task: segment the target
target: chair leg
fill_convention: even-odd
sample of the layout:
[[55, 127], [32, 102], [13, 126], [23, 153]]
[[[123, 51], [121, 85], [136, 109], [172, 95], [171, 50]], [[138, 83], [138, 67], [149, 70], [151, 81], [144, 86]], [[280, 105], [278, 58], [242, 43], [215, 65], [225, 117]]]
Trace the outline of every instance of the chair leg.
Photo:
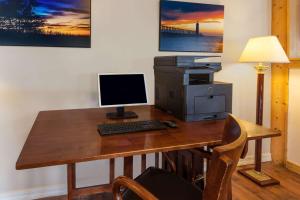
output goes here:
[[232, 200], [232, 181], [230, 180], [228, 185], [227, 192], [227, 200]]

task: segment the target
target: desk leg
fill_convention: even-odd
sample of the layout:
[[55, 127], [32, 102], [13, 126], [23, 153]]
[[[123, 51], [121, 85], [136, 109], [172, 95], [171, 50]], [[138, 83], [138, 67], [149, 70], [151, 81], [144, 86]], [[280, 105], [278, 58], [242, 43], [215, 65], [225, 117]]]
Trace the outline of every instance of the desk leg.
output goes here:
[[115, 159], [110, 159], [110, 184], [112, 184], [115, 178]]
[[159, 168], [159, 153], [155, 153], [155, 167], [158, 168]]
[[262, 170], [261, 164], [262, 160], [262, 139], [259, 139], [255, 141], [255, 169], [257, 172], [261, 172]]
[[73, 196], [73, 193], [76, 188], [76, 165], [74, 164], [68, 164], [67, 167], [67, 177], [68, 193], [68, 200], [72, 200]]
[[[80, 199], [81, 196], [87, 196], [97, 194], [106, 193], [110, 193], [112, 190], [111, 184], [98, 185], [94, 186], [79, 188], [76, 187], [76, 165], [75, 163], [73, 164], [68, 164], [67, 167], [67, 184], [68, 192], [67, 199], [70, 200], [76, 199]], [[110, 162], [110, 169], [112, 170], [110, 174], [110, 179], [112, 182], [114, 175], [114, 161], [112, 161], [113, 159]]]
[[147, 154], [141, 156], [141, 173], [143, 173], [146, 169], [147, 165], [146, 167], [146, 157], [147, 159], [146, 155]]
[[254, 169], [241, 169], [237, 171], [255, 183], [263, 187], [280, 184], [281, 183], [277, 180], [262, 172], [262, 165], [261, 167], [262, 159], [262, 139], [259, 139], [255, 141], [255, 165]]
[[124, 176], [126, 176], [130, 178], [133, 178], [133, 157], [131, 156], [129, 157], [125, 157], [124, 160]]

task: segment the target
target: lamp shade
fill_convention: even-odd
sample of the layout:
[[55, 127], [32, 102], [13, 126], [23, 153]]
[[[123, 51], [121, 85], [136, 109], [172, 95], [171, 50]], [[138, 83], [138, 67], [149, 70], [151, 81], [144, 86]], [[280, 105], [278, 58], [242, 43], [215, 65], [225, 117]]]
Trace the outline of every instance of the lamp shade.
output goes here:
[[247, 44], [240, 58], [240, 62], [257, 63], [288, 63], [290, 62], [288, 58], [277, 37], [275, 36], [268, 36], [264, 37], [259, 37], [250, 39]]

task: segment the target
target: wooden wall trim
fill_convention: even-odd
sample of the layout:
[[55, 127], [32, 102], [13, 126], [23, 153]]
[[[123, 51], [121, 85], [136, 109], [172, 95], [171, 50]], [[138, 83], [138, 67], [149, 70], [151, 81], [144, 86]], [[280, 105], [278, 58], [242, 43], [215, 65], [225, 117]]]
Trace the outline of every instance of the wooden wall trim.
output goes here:
[[296, 172], [294, 173], [300, 174], [300, 165], [297, 164], [293, 162], [289, 161], [287, 161], [286, 164], [286, 168], [293, 172]]
[[[287, 121], [289, 89], [289, 66], [285, 64], [277, 64], [272, 66], [272, 87], [271, 91], [272, 95], [271, 100], [271, 126], [273, 129], [280, 130], [283, 136], [275, 138], [272, 138], [271, 147], [272, 159], [275, 164], [280, 165], [285, 165], [286, 160], [287, 132]], [[288, 14], [288, 0], [272, 0], [272, 35], [277, 35], [281, 43], [285, 50], [287, 50], [288, 32], [287, 33], [288, 26], [288, 22], [287, 18]]]
[[290, 64], [289, 63], [289, 67], [293, 69], [294, 68], [300, 68], [300, 60], [292, 60]]
[[[287, 0], [287, 51], [290, 58], [290, 55], [290, 46], [291, 42], [290, 38], [291, 22], [291, 0]], [[290, 59], [291, 62], [289, 66], [291, 68], [300, 68], [300, 58], [291, 58]]]

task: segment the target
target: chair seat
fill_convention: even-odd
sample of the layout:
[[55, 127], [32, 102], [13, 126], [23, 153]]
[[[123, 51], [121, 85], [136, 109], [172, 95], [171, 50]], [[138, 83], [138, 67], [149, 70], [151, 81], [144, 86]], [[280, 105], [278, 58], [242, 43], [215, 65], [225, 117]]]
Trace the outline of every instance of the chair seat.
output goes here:
[[[186, 181], [182, 178], [173, 173], [168, 172], [168, 171], [156, 168], [151, 167], [146, 170], [139, 176], [135, 180], [160, 200], [202, 200], [202, 191], [196, 187], [192, 184]], [[125, 190], [123, 194], [123, 200], [142, 200], [136, 194], [129, 190]]]

